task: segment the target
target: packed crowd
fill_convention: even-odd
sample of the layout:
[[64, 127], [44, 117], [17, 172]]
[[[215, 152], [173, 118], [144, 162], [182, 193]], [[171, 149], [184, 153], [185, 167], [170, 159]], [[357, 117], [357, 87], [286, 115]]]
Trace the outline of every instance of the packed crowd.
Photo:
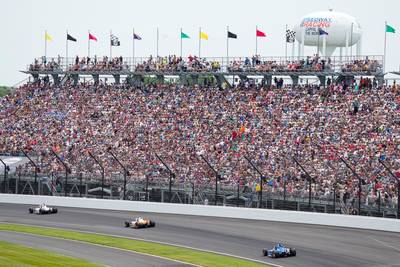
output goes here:
[[380, 165], [378, 159], [384, 160], [400, 176], [400, 89], [396, 86], [386, 86], [378, 88], [347, 86], [331, 84], [325, 89], [314, 86], [271, 88], [258, 87], [226, 89], [165, 85], [147, 86], [141, 89], [127, 88], [123, 85], [92, 85], [83, 83], [76, 87], [67, 83], [61, 87], [29, 84], [21, 87], [13, 94], [0, 99], [0, 153], [18, 153], [22, 148], [36, 154], [43, 173], [62, 173], [63, 169], [50, 152], [52, 148], [71, 167], [72, 175], [81, 173], [99, 175], [100, 170], [86, 152], [91, 151], [105, 165], [107, 181], [122, 170], [106, 151], [110, 148], [132, 172], [130, 179], [143, 182], [148, 176], [152, 180], [168, 180], [169, 175], [154, 155], [159, 154], [176, 174], [175, 185], [193, 181], [199, 186], [212, 186], [215, 180], [213, 173], [199, 156], [203, 154], [222, 175], [222, 185], [234, 186], [238, 183], [257, 190], [259, 177], [244, 159], [244, 155], [250, 157], [266, 176], [265, 192], [283, 194], [284, 184], [288, 194], [307, 197], [308, 193], [307, 179], [291, 158], [295, 156], [313, 177], [312, 197], [331, 198], [334, 187], [343, 201], [350, 201], [358, 195], [358, 181], [340, 161], [340, 157], [349, 162], [363, 179], [363, 202], [376, 203], [379, 195], [388, 206], [396, 202], [396, 183]]
[[93, 59], [89, 57], [84, 57], [80, 58], [76, 56], [74, 64], [71, 65], [68, 70], [71, 71], [116, 71], [129, 70], [129, 66], [128, 65], [124, 60], [122, 56], [110, 59], [106, 56], [102, 57], [104, 58], [98, 59], [96, 55]]
[[291, 61], [283, 60], [264, 60], [259, 56], [254, 56], [251, 58], [247, 57], [243, 60], [236, 61], [236, 60], [231, 63], [228, 69], [229, 71], [238, 72], [236, 71], [243, 72], [290, 72], [303, 71], [301, 72], [309, 71], [318, 72], [326, 70], [331, 70], [332, 66], [330, 58], [326, 60], [317, 56], [311, 57], [306, 57], [305, 59], [297, 60], [289, 60]]
[[245, 58], [230, 58], [228, 65], [225, 59], [221, 58], [217, 59], [200, 58], [196, 56], [190, 56], [184, 58], [174, 55], [163, 57], [151, 57], [144, 59], [140, 58], [128, 63], [123, 57], [116, 57], [111, 59], [106, 56], [100, 59], [96, 56], [92, 58], [86, 57], [79, 58], [78, 55], [73, 62], [65, 63], [59, 55], [57, 59], [51, 58], [48, 63], [46, 58], [35, 59], [34, 63], [30, 65], [28, 69], [32, 71], [46, 70], [51, 71], [61, 70], [62, 63], [68, 66], [67, 71], [117, 71], [130, 70], [133, 64], [133, 69], [138, 72], [159, 72], [163, 73], [170, 72], [218, 72], [222, 71], [235, 72], [311, 72], [336, 71], [340, 70], [344, 72], [374, 72], [382, 70], [382, 65], [378, 60], [374, 60], [367, 57], [363, 59], [337, 61], [332, 61], [331, 58], [324, 58], [317, 55], [304, 58], [298, 60], [281, 58], [277, 60], [262, 58], [259, 55]]
[[195, 56], [190, 56], [186, 59], [173, 55], [166, 57], [157, 57], [155, 58], [151, 56], [146, 60], [135, 65], [135, 71], [140, 72], [215, 72], [219, 71], [221, 67], [220, 62], [216, 61], [208, 61], [204, 58], [199, 58]]

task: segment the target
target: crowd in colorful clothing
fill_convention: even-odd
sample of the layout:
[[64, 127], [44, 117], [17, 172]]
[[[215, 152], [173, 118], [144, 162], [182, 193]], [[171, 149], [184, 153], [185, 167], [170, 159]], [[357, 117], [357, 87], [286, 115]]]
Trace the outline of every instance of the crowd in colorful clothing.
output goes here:
[[77, 86], [67, 83], [61, 86], [32, 84], [23, 85], [12, 94], [0, 99], [0, 153], [18, 153], [23, 149], [36, 156], [42, 173], [63, 173], [63, 168], [52, 154], [52, 149], [70, 166], [72, 174], [99, 175], [100, 170], [87, 153], [91, 151], [104, 164], [108, 183], [116, 175], [121, 175], [120, 167], [106, 151], [110, 148], [131, 171], [130, 181], [144, 181], [148, 175], [153, 180], [168, 181], [169, 175], [155, 156], [157, 152], [176, 174], [175, 185], [194, 182], [198, 186], [213, 186], [215, 175], [199, 156], [203, 155], [222, 174], [222, 186], [234, 186], [239, 183], [255, 190], [260, 181], [259, 176], [243, 158], [246, 154], [266, 176], [265, 192], [283, 194], [284, 183], [287, 195], [308, 196], [307, 178], [293, 161], [294, 156], [313, 177], [312, 197], [331, 198], [335, 187], [341, 199], [349, 201], [358, 196], [358, 180], [342, 162], [340, 158], [348, 162], [362, 178], [363, 193], [362, 198], [364, 203], [375, 203], [380, 195], [383, 204], [391, 206], [397, 203], [396, 182], [377, 160], [384, 160], [400, 177], [400, 89], [396, 86], [371, 87], [369, 83], [364, 81], [356, 87], [332, 84], [325, 88], [314, 86], [284, 86], [280, 88], [255, 86], [224, 89], [197, 86], [191, 87], [173, 84], [159, 84], [138, 89], [123, 85], [97, 85], [82, 83]]

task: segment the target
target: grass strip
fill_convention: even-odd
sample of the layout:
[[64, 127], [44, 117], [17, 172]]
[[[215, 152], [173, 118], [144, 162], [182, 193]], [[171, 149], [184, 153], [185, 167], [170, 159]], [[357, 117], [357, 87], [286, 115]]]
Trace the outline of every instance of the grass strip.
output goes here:
[[85, 260], [62, 255], [45, 250], [28, 247], [14, 244], [8, 242], [0, 241], [0, 267], [28, 267], [32, 266], [55, 267], [79, 267], [83, 266], [88, 267], [99, 267], [104, 265], [95, 264]]
[[[43, 227], [12, 224], [6, 224], [0, 223], [0, 230], [11, 231], [23, 233], [35, 234], [49, 237], [53, 237], [79, 241], [134, 251], [167, 258], [206, 267], [246, 267], [267, 266], [263, 264], [243, 259], [218, 254], [210, 252], [206, 252], [170, 245], [161, 244], [157, 243], [118, 237], [109, 236], [101, 234], [84, 233], [77, 231]], [[127, 231], [131, 231], [131, 229], [127, 229]]]

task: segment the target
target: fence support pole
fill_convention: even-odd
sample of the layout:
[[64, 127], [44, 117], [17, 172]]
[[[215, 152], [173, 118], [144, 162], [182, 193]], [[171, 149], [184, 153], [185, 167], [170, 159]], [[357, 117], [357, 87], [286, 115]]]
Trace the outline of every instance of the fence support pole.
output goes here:
[[63, 166], [65, 170], [65, 180], [64, 191], [64, 195], [67, 196], [67, 191], [68, 177], [68, 173], [72, 172], [71, 171], [70, 169], [66, 164], [58, 155], [54, 150], [51, 150], [51, 151], [55, 157]]
[[253, 163], [247, 156], [243, 156], [256, 171], [260, 176], [260, 194], [259, 207], [262, 208], [263, 208], [263, 182], [265, 179], [265, 178], [261, 172]]
[[358, 180], [359, 191], [358, 194], [358, 215], [361, 215], [361, 202], [362, 184], [362, 180], [361, 178], [355, 171], [344, 159], [340, 157], [340, 159], [346, 166], [346, 167], [350, 169], [353, 174]]
[[8, 165], [6, 165], [6, 164], [1, 158], [0, 161], [4, 166], [4, 186], [3, 184], [4, 193], [7, 193], [7, 188], [6, 184], [7, 180], [8, 169], [9, 169]]
[[101, 188], [102, 187], [101, 197], [103, 200], [104, 196], [104, 177], [105, 173], [103, 165], [96, 159], [90, 151], [88, 151], [89, 156], [98, 164], [101, 169], [102, 180], [102, 184]]
[[200, 155], [200, 156], [206, 163], [209, 167], [214, 173], [216, 178], [215, 181], [215, 204], [217, 207], [218, 187], [218, 181], [221, 180], [221, 176], [215, 169], [207, 160], [203, 155]]
[[39, 170], [38, 166], [36, 164], [29, 156], [26, 152], [22, 150], [22, 152], [25, 156], [26, 157], [27, 157], [30, 162], [34, 167], [35, 171], [34, 169], [35, 185], [37, 187], [36, 190], [36, 194], [39, 194], [39, 187], [37, 183], [37, 173]]
[[169, 167], [156, 152], [155, 154], [157, 158], [165, 167], [169, 173], [170, 174], [169, 179], [169, 201], [171, 204], [172, 200], [172, 180], [175, 179], [176, 176], [175, 175]]
[[293, 159], [295, 162], [301, 169], [306, 175], [309, 183], [309, 209], [311, 206], [311, 188], [312, 178], [311, 176], [305, 169], [298, 161], [294, 156]]
[[397, 201], [397, 219], [400, 219], [400, 180], [392, 171], [384, 162], [379, 159], [380, 164], [384, 166], [384, 167], [397, 182], [397, 194], [398, 192]]
[[123, 200], [127, 199], [126, 198], [126, 190], [127, 176], [129, 176], [129, 172], [126, 168], [116, 156], [112, 153], [111, 148], [107, 150], [108, 152], [121, 167], [124, 171], [124, 177], [123, 194]]

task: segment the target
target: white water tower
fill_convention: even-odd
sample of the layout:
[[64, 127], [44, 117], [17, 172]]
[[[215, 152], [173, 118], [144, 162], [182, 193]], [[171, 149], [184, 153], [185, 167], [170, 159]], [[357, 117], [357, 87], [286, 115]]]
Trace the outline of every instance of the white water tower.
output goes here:
[[[347, 14], [333, 11], [332, 9], [328, 11], [324, 11], [311, 13], [301, 18], [300, 22], [296, 24], [293, 30], [296, 32], [296, 39], [299, 43], [299, 56], [304, 56], [304, 46], [314, 46], [316, 52], [318, 47], [319, 53], [325, 56], [331, 56], [337, 48], [340, 48], [340, 54], [342, 57], [342, 49], [345, 48], [345, 56], [351, 56], [360, 55], [361, 49], [361, 44], [362, 30], [360, 25], [355, 18]], [[353, 50], [351, 48], [356, 44], [357, 46], [356, 54], [353, 54]], [[320, 35], [320, 31], [328, 33]]]

